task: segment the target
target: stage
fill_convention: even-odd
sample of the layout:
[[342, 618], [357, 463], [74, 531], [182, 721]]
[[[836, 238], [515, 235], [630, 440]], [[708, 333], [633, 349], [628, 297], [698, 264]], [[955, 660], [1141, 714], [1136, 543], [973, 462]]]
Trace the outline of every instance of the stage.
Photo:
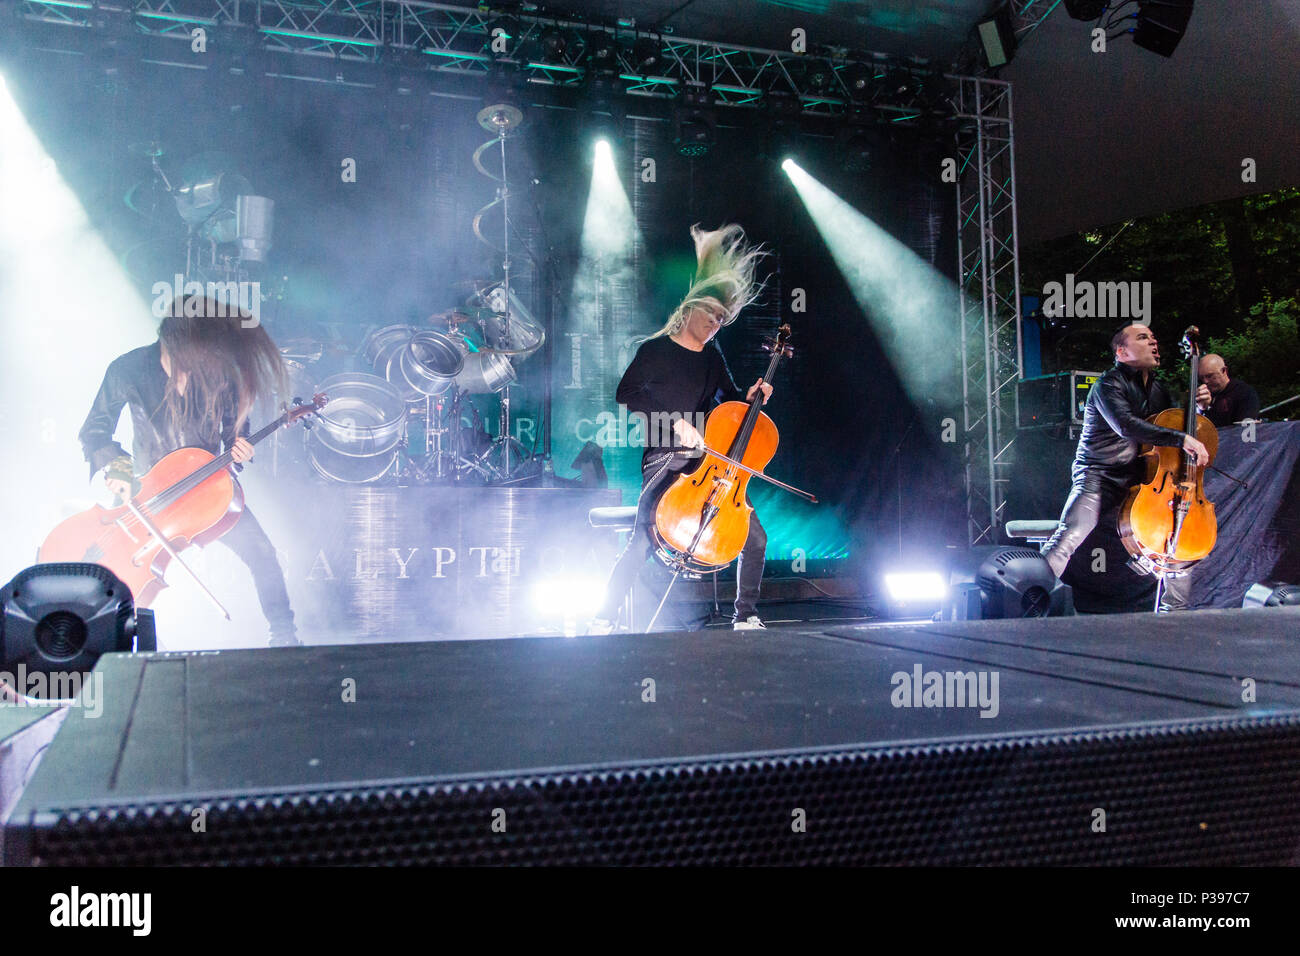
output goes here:
[[524, 863], [1295, 864], [1300, 848], [1300, 608], [1264, 608], [1171, 614], [920, 624], [839, 624], [595, 637], [447, 641], [177, 654], [108, 655], [101, 660], [103, 716], [72, 707], [4, 828], [4, 864]]

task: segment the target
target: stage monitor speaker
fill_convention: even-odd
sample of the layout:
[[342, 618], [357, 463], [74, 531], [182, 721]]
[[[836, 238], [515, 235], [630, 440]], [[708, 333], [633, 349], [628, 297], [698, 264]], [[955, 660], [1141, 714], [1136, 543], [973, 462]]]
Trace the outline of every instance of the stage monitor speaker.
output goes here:
[[[104, 711], [96, 720], [72, 710], [4, 827], [3, 865], [260, 865], [381, 864], [736, 865], [1285, 864], [1296, 860], [1300, 822], [1300, 654], [1278, 632], [1296, 621], [1300, 608], [1206, 612], [1211, 620], [1106, 622], [1106, 631], [1080, 618], [894, 627], [687, 633], [334, 646], [205, 654], [110, 655], [101, 660]], [[932, 673], [992, 670], [1002, 679], [972, 686], [967, 703], [917, 711]], [[1243, 703], [1235, 674], [1259, 673], [1259, 662], [1265, 706]], [[898, 680], [915, 674], [912, 703], [898, 702]], [[1096, 807], [1106, 807], [1109, 829], [1094, 830]], [[355, 700], [340, 691], [343, 677], [355, 680]]]
[[978, 24], [978, 30], [984, 53], [987, 67], [993, 69], [1006, 65], [1015, 57], [1017, 42], [1011, 19], [1010, 5], [1006, 4], [991, 18]]
[[1194, 0], [1138, 0], [1137, 26], [1134, 35], [1134, 43], [1138, 46], [1165, 57], [1170, 57], [1183, 37], [1193, 10]]

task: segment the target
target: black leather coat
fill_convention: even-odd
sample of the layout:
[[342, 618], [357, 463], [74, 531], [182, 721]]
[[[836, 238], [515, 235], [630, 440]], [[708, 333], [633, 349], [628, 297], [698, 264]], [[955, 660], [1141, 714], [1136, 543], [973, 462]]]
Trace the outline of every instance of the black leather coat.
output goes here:
[[232, 445], [236, 437], [233, 410], [227, 412], [221, 423], [202, 423], [179, 427], [171, 423], [163, 402], [168, 378], [161, 365], [161, 345], [156, 342], [122, 355], [111, 363], [79, 436], [92, 476], [114, 459], [127, 453], [112, 439], [124, 405], [130, 405], [133, 429], [132, 447], [135, 474], [144, 474], [165, 455], [181, 447], [201, 447], [215, 454]]
[[1074, 480], [1079, 481], [1088, 471], [1118, 483], [1131, 484], [1141, 473], [1137, 461], [1141, 444], [1176, 447], [1183, 443], [1184, 436], [1181, 431], [1153, 425], [1144, 419], [1173, 406], [1168, 392], [1152, 374], [1144, 386], [1141, 372], [1118, 362], [1094, 384], [1087, 398], [1082, 429], [1073, 468]]

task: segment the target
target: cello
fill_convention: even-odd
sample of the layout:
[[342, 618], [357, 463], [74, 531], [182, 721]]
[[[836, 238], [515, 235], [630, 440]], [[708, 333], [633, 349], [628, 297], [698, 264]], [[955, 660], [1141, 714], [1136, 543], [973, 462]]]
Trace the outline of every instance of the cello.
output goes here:
[[[243, 511], [244, 494], [230, 467], [232, 458], [230, 450], [218, 456], [202, 448], [184, 447], [167, 454], [138, 480], [138, 486], [125, 504], [111, 509], [96, 505], [59, 523], [40, 546], [37, 562], [88, 562], [105, 566], [129, 586], [137, 607], [148, 607], [165, 585], [164, 576], [171, 560], [175, 558], [228, 620], [229, 614], [178, 554], [189, 545], [205, 546], [232, 529]], [[310, 403], [299, 403], [247, 439], [255, 445], [279, 429], [317, 413], [329, 400], [324, 393], [315, 395]]]
[[[708, 416], [703, 434], [705, 445], [702, 459], [692, 473], [680, 475], [658, 501], [652, 535], [658, 557], [674, 571], [673, 581], [683, 572], [697, 574], [718, 572], [739, 557], [748, 536], [752, 508], [746, 500], [749, 477], [757, 477], [816, 503], [816, 497], [764, 475], [761, 470], [772, 460], [780, 437], [773, 421], [760, 410], [764, 398], [760, 388], [749, 402], [732, 401], [719, 404]], [[789, 324], [782, 324], [775, 340], [763, 345], [773, 355], [762, 380], [769, 383], [781, 359], [792, 355]], [[659, 610], [668, 597], [666, 591]]]
[[[1119, 514], [1118, 530], [1126, 549], [1141, 567], [1160, 576], [1161, 592], [1166, 576], [1184, 574], [1213, 550], [1217, 539], [1217, 521], [1214, 505], [1204, 495], [1204, 470], [1212, 464], [1217, 451], [1218, 434], [1214, 424], [1197, 412], [1198, 366], [1200, 354], [1199, 329], [1193, 325], [1185, 331], [1181, 347], [1190, 364], [1190, 385], [1186, 408], [1169, 408], [1147, 419], [1154, 425], [1178, 430], [1197, 438], [1207, 449], [1209, 457], [1205, 468], [1197, 465], [1193, 456], [1180, 447], [1144, 447], [1142, 454], [1146, 464], [1145, 480], [1131, 491]], [[1158, 590], [1157, 607], [1161, 596]]]

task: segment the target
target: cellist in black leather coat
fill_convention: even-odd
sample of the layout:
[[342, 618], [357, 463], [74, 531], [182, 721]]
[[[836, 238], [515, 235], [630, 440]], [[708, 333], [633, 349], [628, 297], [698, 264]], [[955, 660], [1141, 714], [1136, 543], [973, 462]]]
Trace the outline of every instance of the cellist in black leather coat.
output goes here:
[[[1208, 462], [1208, 452], [1201, 442], [1183, 432], [1154, 425], [1145, 419], [1174, 405], [1170, 396], [1153, 372], [1160, 362], [1158, 342], [1148, 325], [1130, 324], [1117, 331], [1111, 342], [1116, 364], [1095, 383], [1088, 395], [1078, 447], [1072, 469], [1072, 489], [1064, 507], [1057, 530], [1041, 551], [1059, 578], [1073, 554], [1097, 525], [1100, 517], [1117, 509], [1133, 486], [1141, 482], [1144, 471], [1139, 456], [1142, 444], [1170, 447], [1182, 446], [1202, 464]], [[1186, 578], [1170, 579], [1166, 608], [1175, 609], [1186, 606]], [[1209, 403], [1208, 389], [1202, 386], [1197, 402]]]

